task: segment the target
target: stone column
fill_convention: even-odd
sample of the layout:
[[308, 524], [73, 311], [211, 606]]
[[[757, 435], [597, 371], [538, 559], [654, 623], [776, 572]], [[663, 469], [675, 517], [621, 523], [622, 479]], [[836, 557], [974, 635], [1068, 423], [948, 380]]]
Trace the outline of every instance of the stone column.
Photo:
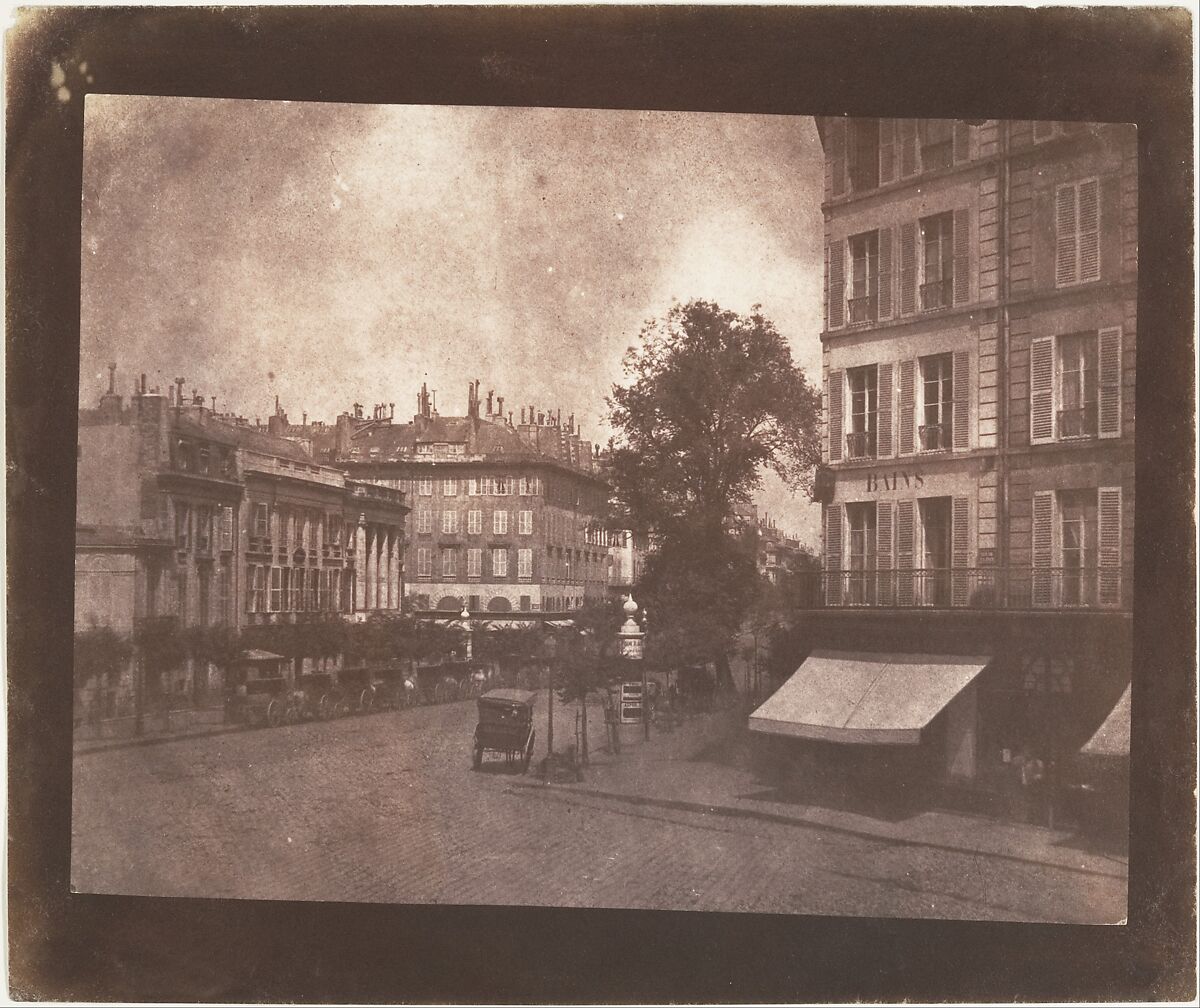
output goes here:
[[355, 571], [354, 600], [350, 610], [355, 612], [364, 610], [366, 606], [366, 588], [367, 538], [365, 520], [361, 516], [355, 531]]
[[393, 609], [398, 612], [402, 609], [402, 588], [400, 571], [401, 567], [401, 545], [403, 532], [402, 528], [393, 528], [391, 540], [391, 576]]
[[388, 543], [389, 533], [387, 527], [383, 525], [377, 525], [378, 546], [377, 593], [377, 607], [381, 609], [388, 609], [388, 570], [389, 548]]
[[377, 528], [373, 525], [368, 523], [366, 539], [367, 544], [365, 574], [366, 581], [365, 590], [365, 609], [370, 610], [377, 608]]

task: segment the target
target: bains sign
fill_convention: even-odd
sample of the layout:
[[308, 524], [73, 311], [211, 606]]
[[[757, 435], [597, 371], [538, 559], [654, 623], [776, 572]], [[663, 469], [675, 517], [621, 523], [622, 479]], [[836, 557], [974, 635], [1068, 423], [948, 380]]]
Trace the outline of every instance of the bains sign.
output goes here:
[[867, 473], [865, 477], [865, 488], [867, 492], [893, 491], [903, 489], [922, 489], [925, 484], [924, 475], [918, 472], [894, 471], [890, 473]]

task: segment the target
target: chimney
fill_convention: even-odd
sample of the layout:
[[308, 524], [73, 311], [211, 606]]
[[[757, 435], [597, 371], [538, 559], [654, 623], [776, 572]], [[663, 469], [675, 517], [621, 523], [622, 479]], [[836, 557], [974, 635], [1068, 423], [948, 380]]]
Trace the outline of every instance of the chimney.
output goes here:
[[512, 411], [509, 411], [507, 417], [508, 426], [511, 427], [513, 426], [513, 415]]
[[146, 378], [146, 374], [143, 372], [140, 377], [140, 394], [144, 396], [147, 391], [146, 384], [147, 386]]
[[307, 427], [307, 414], [305, 410], [302, 414], [302, 426]]
[[526, 408], [521, 406], [520, 420], [521, 426], [525, 425], [526, 421]]
[[177, 416], [182, 405], [182, 392], [185, 379], [177, 376], [175, 380], [176, 390], [174, 401]]
[[490, 417], [494, 415], [494, 403], [493, 405], [494, 390], [489, 390], [487, 402], [486, 416]]
[[500, 395], [497, 399], [497, 414], [503, 418], [504, 414], [504, 397]]
[[115, 362], [111, 362], [108, 364], [109, 376], [109, 380], [108, 395], [115, 395], [115, 372], [117, 366]]
[[389, 405], [389, 421], [394, 420], [395, 404], [396, 403], [392, 402]]
[[212, 403], [212, 411], [215, 416], [216, 413], [216, 408], [217, 398], [215, 395], [211, 397]]

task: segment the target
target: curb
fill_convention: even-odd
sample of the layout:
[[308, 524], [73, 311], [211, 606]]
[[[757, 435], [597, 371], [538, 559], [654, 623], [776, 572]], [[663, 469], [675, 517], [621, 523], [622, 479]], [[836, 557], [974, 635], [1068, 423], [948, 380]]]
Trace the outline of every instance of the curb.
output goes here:
[[219, 727], [208, 731], [172, 733], [146, 737], [136, 737], [92, 745], [77, 746], [73, 748], [73, 757], [127, 748], [133, 748], [208, 737], [250, 730], [244, 725]]
[[1109, 872], [1049, 862], [998, 851], [986, 851], [973, 848], [893, 836], [888, 834], [858, 830], [764, 810], [623, 793], [544, 782], [534, 783], [514, 782], [511, 787], [529, 789], [553, 788], [558, 791], [580, 794], [640, 806], [648, 806], [723, 817], [752, 819], [888, 843], [896, 846], [925, 848], [952, 853], [979, 856], [1095, 877], [1126, 879], [1129, 871]]

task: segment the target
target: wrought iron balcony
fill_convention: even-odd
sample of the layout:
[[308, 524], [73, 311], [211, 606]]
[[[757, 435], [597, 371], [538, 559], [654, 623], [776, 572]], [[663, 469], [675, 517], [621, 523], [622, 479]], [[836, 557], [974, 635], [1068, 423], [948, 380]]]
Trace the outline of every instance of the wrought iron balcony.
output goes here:
[[852, 432], [847, 434], [847, 457], [851, 459], [872, 458], [876, 457], [876, 436], [874, 430], [859, 432]]
[[1098, 433], [1098, 411], [1096, 403], [1091, 403], [1078, 408], [1058, 410], [1058, 437], [1063, 438], [1083, 438], [1096, 437]]
[[1117, 567], [1091, 568], [1069, 568], [989, 567], [898, 570], [848, 570], [837, 572], [808, 572], [797, 574], [800, 609], [868, 608], [902, 610], [909, 609], [943, 609], [1027, 611], [1052, 610], [1131, 610], [1132, 601], [1132, 569]]
[[927, 311], [949, 307], [952, 303], [952, 290], [953, 286], [952, 279], [944, 279], [920, 285], [920, 291], [921, 307], [923, 311]]
[[849, 298], [847, 304], [850, 325], [871, 323], [878, 319], [877, 298], [873, 295]]
[[918, 431], [920, 442], [920, 450], [930, 452], [951, 449], [951, 429], [949, 424], [937, 424], [935, 425], [920, 425]]

